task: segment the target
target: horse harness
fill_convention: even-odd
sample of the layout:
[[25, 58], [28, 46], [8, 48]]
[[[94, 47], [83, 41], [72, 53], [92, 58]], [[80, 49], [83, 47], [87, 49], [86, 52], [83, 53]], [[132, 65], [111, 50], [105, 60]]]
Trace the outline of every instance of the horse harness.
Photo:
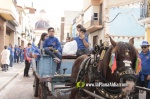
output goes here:
[[[82, 62], [77, 76], [76, 82], [81, 81], [85, 80], [84, 79], [84, 76], [87, 75], [88, 75], [89, 79], [89, 82], [94, 82], [100, 80], [98, 79], [102, 79], [102, 81], [108, 83], [108, 82], [103, 76], [101, 73], [101, 71], [98, 71], [97, 68], [99, 68], [98, 64], [100, 59], [100, 61], [102, 61], [105, 55], [107, 50], [108, 50], [108, 47], [102, 46], [104, 47], [99, 47], [98, 45], [94, 47], [94, 56], [89, 57]], [[125, 94], [121, 93], [121, 89], [120, 88], [117, 90], [115, 91], [120, 93], [116, 94], [109, 93], [113, 91], [107, 88], [99, 87], [98, 89], [96, 86], [97, 91], [103, 96], [110, 99], [110, 98], [112, 99], [116, 99], [123, 98], [121, 97]], [[115, 73], [117, 75], [119, 76], [117, 77], [122, 77], [128, 74], [135, 74], [135, 72], [131, 69], [133, 68], [127, 67], [126, 66], [119, 69], [120, 70], [115, 70], [114, 74]], [[126, 65], [128, 61], [126, 61], [125, 64]], [[125, 54], [128, 55], [127, 51]]]

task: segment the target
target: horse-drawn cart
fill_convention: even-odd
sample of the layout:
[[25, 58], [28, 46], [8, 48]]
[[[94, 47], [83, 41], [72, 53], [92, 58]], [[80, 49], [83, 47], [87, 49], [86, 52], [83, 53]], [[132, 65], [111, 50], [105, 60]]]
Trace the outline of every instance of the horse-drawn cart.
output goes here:
[[[34, 83], [33, 88], [34, 86], [34, 96], [39, 98], [40, 99], [47, 99], [48, 96], [54, 96], [60, 99], [59, 97], [65, 96], [70, 94], [70, 91], [72, 91], [70, 97], [71, 95], [71, 99], [75, 99], [75, 97], [79, 95], [79, 97], [89, 98], [93, 97], [97, 99], [122, 99], [125, 97], [131, 99], [138, 99], [139, 92], [132, 92], [134, 88], [134, 87], [138, 89], [138, 90], [142, 90], [150, 92], [150, 90], [149, 89], [137, 86], [135, 87], [136, 83], [136, 80], [135, 71], [130, 65], [126, 64], [125, 58], [127, 57], [132, 62], [134, 61], [130, 59], [129, 54], [130, 56], [129, 51], [124, 48], [125, 44], [130, 48], [134, 47], [127, 43], [122, 43], [121, 41], [118, 45], [118, 47], [124, 50], [124, 56], [118, 51], [115, 52], [115, 54], [111, 52], [113, 50], [113, 46], [108, 49], [107, 50], [105, 46], [100, 48], [97, 45], [94, 49], [95, 53], [93, 57], [92, 58], [92, 54], [89, 58], [87, 55], [83, 55], [79, 58], [76, 59], [76, 56], [63, 56], [63, 57], [60, 70], [60, 74], [55, 74], [56, 68], [56, 64], [50, 56], [43, 54], [41, 56], [40, 60], [36, 62], [35, 63], [35, 59], [32, 60], [33, 64], [33, 71], [35, 76]], [[83, 85], [87, 83], [103, 82], [105, 83], [114, 82], [114, 78], [119, 79], [119, 82], [123, 83], [125, 83], [129, 86], [123, 87], [96, 87], [98, 86], [88, 88], [88, 86], [83, 88], [82, 86], [82, 82], [86, 82]], [[111, 62], [113, 62], [112, 67], [115, 63], [117, 68], [119, 68], [117, 72], [117, 69], [113, 73], [110, 71], [114, 70], [109, 66]], [[76, 85], [72, 86], [70, 86], [71, 82], [73, 82], [76, 84], [81, 84], [78, 89], [77, 87], [76, 89]], [[113, 59], [116, 54], [115, 58], [121, 56], [121, 60], [117, 61]], [[110, 77], [106, 78], [104, 75], [105, 72]], [[134, 53], [136, 57], [136, 50], [133, 49], [132, 54], [134, 51]], [[121, 63], [124, 65], [117, 65], [116, 62]], [[128, 91], [128, 89], [131, 93], [129, 96]], [[71, 75], [74, 79], [71, 79]], [[106, 65], [108, 68], [105, 69]], [[112, 59], [116, 61], [111, 61]], [[108, 70], [108, 72], [104, 71]], [[70, 73], [74, 73], [74, 75], [72, 74]], [[88, 80], [86, 79], [84, 78], [88, 78]], [[124, 79], [124, 82], [123, 81], [123, 80], [120, 79]], [[112, 40], [111, 43], [113, 42]], [[116, 45], [115, 43], [114, 46]], [[106, 54], [104, 53], [107, 52]], [[130, 82], [132, 83], [127, 83]]]
[[[60, 74], [55, 74], [57, 65], [56, 64], [50, 56], [43, 54], [40, 59], [41, 60], [37, 61], [34, 59], [32, 59], [33, 65], [33, 70], [34, 76], [35, 76], [33, 85], [34, 91], [34, 96], [39, 98], [40, 99], [47, 99], [48, 96], [53, 96], [58, 97], [62, 95], [61, 90], [64, 90], [70, 88], [70, 86], [67, 86], [71, 81], [70, 77], [71, 75], [72, 66], [75, 60], [76, 56], [63, 56], [62, 62], [61, 63]], [[69, 93], [64, 93], [67, 94]]]

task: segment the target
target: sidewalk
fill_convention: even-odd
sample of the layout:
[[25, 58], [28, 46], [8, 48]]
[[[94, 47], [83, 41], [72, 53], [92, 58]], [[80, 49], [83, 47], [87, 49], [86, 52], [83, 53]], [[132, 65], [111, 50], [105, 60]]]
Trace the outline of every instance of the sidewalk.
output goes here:
[[0, 66], [0, 91], [4, 88], [17, 76], [24, 68], [24, 63], [14, 63], [13, 67], [11, 68], [10, 66], [9, 69], [7, 72], [3, 71], [2, 70]]

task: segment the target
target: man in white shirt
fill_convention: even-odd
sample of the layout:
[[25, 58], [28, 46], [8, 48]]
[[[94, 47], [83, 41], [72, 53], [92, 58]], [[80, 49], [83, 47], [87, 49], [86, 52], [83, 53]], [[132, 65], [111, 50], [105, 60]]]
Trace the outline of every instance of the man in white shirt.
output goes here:
[[1, 56], [1, 62], [3, 67], [2, 71], [3, 71], [6, 70], [4, 71], [8, 70], [8, 66], [10, 63], [10, 58], [9, 60], [10, 54], [10, 52], [7, 48], [7, 46], [4, 46], [4, 49], [1, 53], [2, 58]]

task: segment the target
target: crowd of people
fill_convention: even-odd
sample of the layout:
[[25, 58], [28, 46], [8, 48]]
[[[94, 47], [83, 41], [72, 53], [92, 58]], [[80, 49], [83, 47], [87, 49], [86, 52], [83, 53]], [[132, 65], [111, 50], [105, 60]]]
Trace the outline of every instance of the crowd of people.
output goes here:
[[12, 44], [9, 44], [9, 46], [4, 46], [4, 49], [1, 53], [1, 57], [2, 55], [1, 59], [2, 71], [7, 71], [9, 67], [13, 67], [13, 63], [17, 63], [25, 61], [24, 60], [24, 50], [23, 52], [24, 48], [21, 46], [16, 46], [18, 45], [13, 46]]
[[[57, 37], [54, 36], [55, 32], [54, 28], [53, 27], [49, 27], [51, 28], [48, 28], [48, 33], [42, 33], [42, 34], [37, 47], [34, 44], [28, 43], [27, 48], [26, 47], [24, 52], [25, 54], [25, 63], [24, 76], [29, 76], [28, 74], [29, 66], [31, 63], [31, 58], [35, 58], [37, 63], [38, 60], [39, 62], [40, 55], [41, 53], [39, 49], [42, 48], [44, 48], [45, 54], [50, 55], [57, 64], [57, 66], [56, 73], [60, 73], [60, 69], [62, 57], [62, 52], [63, 48]], [[66, 39], [66, 43], [74, 40], [77, 42], [77, 47], [78, 47], [76, 55], [79, 57], [80, 56], [84, 54], [90, 54], [89, 48], [89, 44], [88, 40], [87, 35], [84, 34], [86, 34], [86, 30], [83, 26], [79, 24], [78, 26], [77, 24], [77, 29], [79, 33], [79, 36], [74, 38], [67, 37]]]

